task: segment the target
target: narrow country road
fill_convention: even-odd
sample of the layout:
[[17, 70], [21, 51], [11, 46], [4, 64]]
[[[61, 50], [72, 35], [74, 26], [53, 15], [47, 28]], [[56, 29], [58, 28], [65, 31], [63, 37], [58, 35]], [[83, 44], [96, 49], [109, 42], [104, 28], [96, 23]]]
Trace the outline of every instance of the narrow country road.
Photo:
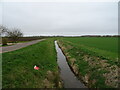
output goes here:
[[12, 51], [25, 47], [39, 42], [44, 40], [46, 39], [42, 39], [40, 40], [36, 40], [24, 43], [18, 43], [14, 45], [11, 46], [1, 47], [0, 48], [2, 48], [2, 50], [0, 50], [0, 54], [1, 53]]

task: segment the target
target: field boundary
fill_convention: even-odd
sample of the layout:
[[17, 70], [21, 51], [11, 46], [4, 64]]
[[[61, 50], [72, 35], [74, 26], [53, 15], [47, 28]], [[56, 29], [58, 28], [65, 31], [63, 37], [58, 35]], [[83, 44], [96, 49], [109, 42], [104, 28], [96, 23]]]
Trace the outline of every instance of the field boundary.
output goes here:
[[[83, 66], [87, 66], [86, 69], [82, 67], [81, 68], [87, 70], [85, 75], [82, 75], [80, 71], [80, 68], [76, 62], [77, 62], [78, 58], [71, 56], [72, 55], [68, 52], [66, 51], [68, 50], [72, 49], [71, 50], [73, 49], [68, 45], [69, 46], [65, 46], [59, 42], [59, 45], [61, 49], [66, 57], [68, 64], [69, 65], [71, 69], [78, 78], [83, 81], [84, 84], [90, 88], [94, 88], [92, 87], [97, 88], [95, 87], [100, 88], [102, 87], [107, 88], [105, 87], [110, 88], [117, 88], [118, 86], [118, 69], [119, 69], [117, 65], [111, 65], [106, 61], [108, 60], [101, 59], [98, 57], [89, 55], [82, 52], [80, 51], [80, 54], [84, 54], [82, 55], [84, 56], [81, 56], [83, 62], [87, 64]], [[114, 79], [116, 76], [117, 78], [114, 81]], [[75, 51], [78, 53], [79, 55], [79, 51]], [[96, 67], [99, 66], [101, 67]], [[96, 79], [99, 78], [101, 79]], [[69, 47], [70, 49], [68, 49]]]

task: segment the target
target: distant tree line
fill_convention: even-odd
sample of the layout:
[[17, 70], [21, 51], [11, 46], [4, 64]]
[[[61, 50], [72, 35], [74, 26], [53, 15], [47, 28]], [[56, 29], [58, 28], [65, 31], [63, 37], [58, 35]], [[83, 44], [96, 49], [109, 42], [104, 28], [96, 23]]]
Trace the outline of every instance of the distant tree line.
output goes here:
[[84, 36], [80, 36], [83, 37], [120, 37], [120, 35], [82, 35]]

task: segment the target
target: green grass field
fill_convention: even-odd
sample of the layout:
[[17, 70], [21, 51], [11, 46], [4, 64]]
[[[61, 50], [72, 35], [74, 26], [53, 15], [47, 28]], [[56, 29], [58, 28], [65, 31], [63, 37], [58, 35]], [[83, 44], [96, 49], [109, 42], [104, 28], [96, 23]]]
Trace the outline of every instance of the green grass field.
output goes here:
[[[58, 67], [56, 60], [56, 53], [54, 44], [53, 39], [47, 39], [47, 40], [39, 42], [39, 43], [23, 48], [18, 50], [2, 54], [2, 69], [3, 67], [2, 75], [3, 73], [2, 80], [3, 78], [2, 84], [3, 88], [43, 88], [47, 87], [51, 88], [58, 87], [57, 83], [59, 82]], [[34, 65], [36, 65], [40, 67], [41, 68], [37, 71], [38, 70], [34, 70]], [[51, 73], [52, 71], [52, 75]], [[47, 84], [49, 85], [46, 85]]]
[[[59, 39], [59, 44], [63, 50], [68, 60], [68, 62], [73, 69], [74, 72], [78, 74], [75, 74], [80, 78], [86, 83], [87, 83], [88, 87], [100, 88], [117, 87], [118, 81], [117, 83], [118, 77], [118, 73], [117, 75], [119, 63], [118, 62], [118, 38], [116, 37], [65, 37], [67, 38], [63, 38]], [[78, 72], [80, 73], [77, 73]]]
[[77, 37], [73, 38], [63, 38], [64, 41], [66, 41], [76, 47], [78, 47], [90, 54], [94, 53], [93, 54], [104, 58], [109, 59], [117, 60], [118, 58], [118, 38], [116, 37]]
[[89, 47], [92, 47], [104, 50], [116, 53], [118, 52], [118, 38], [116, 37], [82, 37], [78, 38], [64, 38], [64, 40], [67, 40], [74, 43], [81, 45], [85, 45]]

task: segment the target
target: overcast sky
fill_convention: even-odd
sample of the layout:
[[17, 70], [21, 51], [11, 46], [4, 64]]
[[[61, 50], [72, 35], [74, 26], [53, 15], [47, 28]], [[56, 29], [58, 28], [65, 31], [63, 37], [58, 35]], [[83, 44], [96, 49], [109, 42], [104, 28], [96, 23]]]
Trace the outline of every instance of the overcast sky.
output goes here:
[[[2, 14], [0, 11], [0, 13], [2, 17], [2, 24], [10, 28], [12, 28], [16, 27], [21, 29], [25, 36], [34, 35], [80, 35], [99, 34], [118, 34], [118, 3], [116, 2], [71, 2], [73, 3], [65, 2], [21, 2], [6, 2], [2, 3], [3, 7], [2, 8]], [[0, 6], [1, 9], [1, 4]]]

